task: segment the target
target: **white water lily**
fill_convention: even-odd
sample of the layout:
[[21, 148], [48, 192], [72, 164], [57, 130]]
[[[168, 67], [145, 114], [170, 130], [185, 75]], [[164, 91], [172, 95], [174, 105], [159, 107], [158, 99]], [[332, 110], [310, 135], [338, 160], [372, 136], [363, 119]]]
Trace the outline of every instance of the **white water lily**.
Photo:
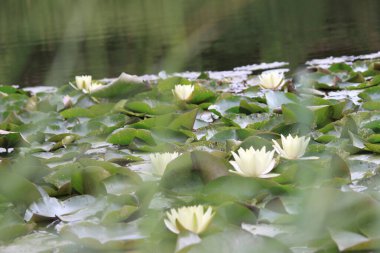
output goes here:
[[180, 154], [176, 152], [172, 153], [171, 153], [165, 152], [167, 153], [159, 153], [151, 154], [150, 157], [153, 168], [153, 172], [155, 175], [162, 176], [164, 173], [168, 164], [173, 160], [179, 156]]
[[282, 135], [281, 136], [282, 148], [277, 141], [273, 140], [272, 140], [274, 144], [273, 147], [280, 156], [286, 159], [298, 159], [302, 157], [305, 153], [307, 147], [310, 140], [310, 137], [306, 138], [305, 136], [299, 137], [297, 135], [293, 138], [290, 134], [286, 137]]
[[183, 207], [176, 209], [170, 209], [170, 211], [166, 212], [167, 218], [163, 220], [167, 228], [174, 233], [179, 234], [181, 231], [186, 230], [194, 233], [199, 234], [206, 230], [212, 219], [214, 214], [212, 207], [208, 207], [206, 211], [204, 211], [204, 206], [200, 205], [194, 206]]
[[280, 89], [285, 82], [284, 79], [284, 73], [280, 72], [264, 72], [266, 73], [262, 73], [259, 77], [260, 81], [260, 84], [259, 85], [263, 88], [267, 89], [276, 90]]
[[81, 76], [77, 76], [75, 77], [76, 83], [77, 88], [81, 90], [88, 90], [92, 83], [92, 76], [90, 75], [83, 75]]
[[253, 177], [266, 178], [278, 176], [280, 174], [269, 173], [274, 167], [276, 162], [273, 157], [275, 152], [274, 150], [266, 152], [266, 147], [264, 147], [260, 150], [256, 150], [251, 147], [245, 151], [243, 148], [238, 149], [238, 154], [232, 152], [233, 158], [234, 156], [235, 161], [229, 161], [233, 166], [235, 170], [230, 170], [230, 172], [238, 174], [245, 177]]
[[80, 76], [76, 76], [75, 78], [76, 82], [76, 87], [80, 90], [81, 90], [85, 93], [90, 93], [94, 91], [102, 86], [102, 84], [94, 82], [92, 82], [92, 76], [88, 75], [84, 75]]
[[172, 91], [174, 95], [175, 96], [179, 99], [183, 101], [186, 101], [190, 99], [192, 94], [194, 90], [194, 85], [183, 85], [177, 84], [179, 85], [175, 85], [174, 89]]

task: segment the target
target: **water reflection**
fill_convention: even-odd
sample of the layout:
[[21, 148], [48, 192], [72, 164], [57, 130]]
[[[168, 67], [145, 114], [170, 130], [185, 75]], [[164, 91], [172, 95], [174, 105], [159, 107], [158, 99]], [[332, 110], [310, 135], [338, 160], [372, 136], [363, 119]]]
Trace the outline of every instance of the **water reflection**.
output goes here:
[[156, 73], [163, 69], [168, 71], [201, 70], [224, 70], [243, 65], [262, 62], [281, 61], [290, 61], [294, 67], [312, 58], [346, 54], [361, 54], [380, 50], [380, 18], [376, 12], [380, 6], [380, 2], [375, 0], [231, 0], [110, 0], [106, 1], [98, 0], [57, 0], [53, 1], [39, 0], [1, 0], [0, 8], [0, 83], [37, 84], [57, 85], [69, 81], [75, 74], [91, 73], [95, 78], [112, 77], [124, 71], [135, 74]]

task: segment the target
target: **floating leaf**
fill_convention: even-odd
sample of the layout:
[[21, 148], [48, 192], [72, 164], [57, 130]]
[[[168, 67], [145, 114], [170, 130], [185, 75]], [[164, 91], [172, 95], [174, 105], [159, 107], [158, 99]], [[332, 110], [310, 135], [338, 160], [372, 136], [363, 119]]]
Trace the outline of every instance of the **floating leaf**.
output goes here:
[[278, 241], [271, 239], [262, 237], [254, 236], [246, 231], [235, 229], [228, 229], [222, 232], [213, 234], [203, 238], [202, 242], [198, 244], [191, 248], [188, 252], [191, 253], [228, 253], [232, 252], [247, 253], [278, 252], [290, 253], [291, 251]]
[[184, 231], [186, 232], [182, 232], [178, 235], [175, 252], [178, 253], [183, 253], [188, 251], [192, 246], [197, 244], [201, 242], [201, 238], [198, 235], [191, 232], [190, 232]]
[[52, 250], [72, 251], [81, 247], [76, 245], [72, 242], [61, 238], [57, 235], [52, 233], [42, 232], [37, 231], [30, 234], [16, 239], [12, 244], [6, 245], [0, 245], [0, 251], [3, 253], [25, 252], [36, 253], [41, 253], [48, 252]]
[[276, 91], [270, 91], [265, 94], [265, 95], [268, 106], [272, 112], [274, 109], [278, 109], [282, 107], [281, 106], [285, 104], [294, 103], [298, 101], [297, 97], [293, 94], [289, 93], [285, 93]]
[[131, 250], [136, 249], [137, 246], [145, 237], [139, 230], [136, 224], [114, 224], [105, 226], [89, 222], [80, 222], [78, 223], [65, 225], [61, 230], [61, 234], [73, 239], [82, 245], [92, 249], [103, 250]]
[[109, 98], [132, 97], [139, 93], [150, 89], [150, 86], [146, 83], [144, 83], [142, 79], [136, 76], [132, 76], [125, 73], [122, 73], [118, 78], [118, 79], [107, 85], [105, 85], [91, 93], [91, 96], [102, 98]]
[[8, 149], [9, 148], [13, 148], [19, 146], [24, 146], [29, 144], [21, 134], [17, 132], [7, 131], [1, 130], [0, 128], [0, 147]]
[[242, 100], [240, 103], [240, 111], [246, 113], [257, 113], [266, 112], [269, 110], [265, 107], [266, 106], [257, 102], [252, 102], [250, 103], [246, 100]]
[[205, 183], [214, 180], [219, 177], [227, 175], [227, 172], [232, 166], [221, 159], [206, 152], [202, 151], [195, 151], [191, 153], [186, 153], [169, 163], [161, 180], [161, 185], [166, 188], [170, 189], [183, 190], [197, 189]]
[[333, 229], [329, 229], [332, 238], [337, 245], [340, 251], [355, 251], [359, 250], [362, 251], [376, 249], [380, 246], [380, 241], [375, 242], [369, 239], [362, 235], [353, 232], [345, 231], [338, 231]]
[[124, 145], [128, 145], [132, 143], [135, 139], [141, 140], [150, 145], [155, 145], [155, 141], [151, 135], [150, 131], [142, 129], [125, 128], [123, 129], [119, 129], [113, 132], [107, 139], [108, 142], [113, 144]]
[[172, 112], [176, 110], [176, 106], [166, 103], [161, 103], [157, 101], [151, 100], [145, 100], [141, 101], [132, 101], [125, 104], [125, 107], [129, 110], [131, 110], [135, 112], [147, 114], [152, 115], [158, 115], [167, 114]]
[[218, 226], [227, 226], [231, 224], [233, 224], [237, 226], [239, 226], [243, 223], [255, 223], [256, 221], [256, 216], [254, 212], [250, 208], [250, 207], [242, 205], [243, 204], [232, 202], [227, 202], [227, 201], [217, 208], [215, 217], [213, 219], [213, 224], [219, 223]]
[[14, 212], [9, 210], [4, 213], [0, 214], [0, 241], [8, 241], [20, 236], [24, 235], [28, 233], [34, 228], [35, 224], [33, 223], [28, 223], [30, 224], [25, 223], [23, 219]]
[[378, 86], [374, 87], [373, 87], [366, 89], [358, 95], [358, 96], [366, 101], [378, 101], [380, 98], [380, 87]]
[[80, 117], [91, 118], [97, 117], [105, 114], [111, 111], [114, 106], [114, 104], [104, 104], [100, 105], [94, 105], [90, 107], [87, 108], [77, 107], [70, 108], [65, 110], [60, 113], [63, 117], [67, 119], [72, 118]]
[[62, 216], [76, 212], [82, 209], [87, 207], [95, 201], [94, 197], [87, 195], [75, 196], [63, 201], [57, 200], [59, 199], [49, 197], [43, 190], [40, 190], [42, 197], [39, 201], [32, 203], [26, 211], [24, 218], [27, 221], [36, 221], [53, 220], [57, 218], [58, 216]]
[[254, 198], [256, 196], [265, 192], [279, 193], [287, 191], [285, 187], [282, 187], [276, 183], [265, 179], [255, 178], [251, 178], [243, 177], [235, 175], [231, 175], [218, 178], [210, 182], [205, 186], [203, 190], [203, 194], [206, 194], [210, 200], [217, 201], [236, 200], [243, 201]]
[[172, 77], [168, 78], [159, 80], [157, 86], [158, 90], [162, 93], [168, 92], [171, 93], [175, 86], [175, 85], [182, 84], [182, 85], [187, 84], [191, 84], [191, 83], [188, 79], [181, 77]]
[[16, 174], [2, 170], [0, 173], [0, 194], [10, 201], [24, 203], [29, 204], [34, 201], [40, 198], [40, 194], [35, 185], [26, 179]]
[[215, 100], [217, 96], [210, 90], [203, 87], [198, 84], [197, 83], [194, 87], [194, 90], [191, 98], [189, 102], [195, 104], [199, 104], [205, 102], [209, 102]]

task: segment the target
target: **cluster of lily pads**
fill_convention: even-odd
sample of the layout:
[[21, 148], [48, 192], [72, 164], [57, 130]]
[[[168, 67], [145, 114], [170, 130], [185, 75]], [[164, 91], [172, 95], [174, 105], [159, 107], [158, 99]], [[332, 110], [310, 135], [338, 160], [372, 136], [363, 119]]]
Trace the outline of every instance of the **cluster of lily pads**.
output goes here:
[[139, 77], [123, 74], [118, 78], [93, 81], [91, 76], [77, 76], [74, 83], [55, 87], [22, 88], [0, 85], [0, 228], [1, 252], [81, 252], [204, 252], [359, 252], [375, 250], [380, 247], [380, 194], [378, 170], [380, 162], [380, 83], [380, 64], [375, 60], [309, 66], [306, 70], [284, 76], [288, 69], [260, 70], [257, 65], [238, 68], [233, 71], [218, 72], [165, 74]]

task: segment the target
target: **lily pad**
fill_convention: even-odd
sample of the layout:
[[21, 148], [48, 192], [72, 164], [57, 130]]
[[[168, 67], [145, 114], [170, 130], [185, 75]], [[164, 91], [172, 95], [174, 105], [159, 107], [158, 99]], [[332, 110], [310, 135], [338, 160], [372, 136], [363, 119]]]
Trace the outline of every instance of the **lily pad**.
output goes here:
[[290, 253], [291, 251], [287, 249], [285, 245], [276, 240], [263, 237], [255, 236], [245, 231], [241, 230], [233, 230], [231, 229], [205, 237], [200, 244], [198, 244], [191, 248], [192, 249], [187, 252], [192, 253], [198, 252], [201, 253], [216, 253], [239, 252], [244, 253], [279, 252]]
[[200, 188], [203, 184], [216, 179], [217, 178], [227, 175], [227, 171], [232, 167], [228, 163], [217, 157], [202, 151], [195, 151], [191, 153], [186, 153], [171, 162], [168, 166], [161, 180], [161, 185], [165, 188], [180, 191], [193, 191]]
[[123, 72], [116, 80], [109, 84], [105, 85], [91, 93], [91, 96], [102, 98], [109, 98], [132, 97], [139, 93], [150, 89], [150, 85], [146, 83], [140, 78], [136, 76], [129, 75]]
[[19, 133], [18, 132], [6, 131], [0, 129], [0, 147], [7, 149], [9, 148], [13, 148], [18, 146], [22, 146], [29, 145], [28, 141]]
[[35, 221], [52, 220], [57, 219], [58, 216], [62, 216], [76, 212], [82, 209], [87, 207], [95, 201], [94, 197], [87, 195], [75, 196], [63, 201], [57, 200], [59, 199], [49, 197], [41, 188], [40, 190], [42, 197], [39, 201], [32, 203], [26, 211], [24, 218], [27, 221]]
[[78, 223], [65, 225], [61, 230], [61, 233], [66, 237], [74, 240], [78, 243], [82, 245], [91, 249], [104, 250], [132, 250], [137, 248], [139, 244], [142, 240], [146, 238], [139, 230], [136, 224], [128, 223], [130, 224], [114, 224], [105, 226], [90, 222], [82, 222]]

